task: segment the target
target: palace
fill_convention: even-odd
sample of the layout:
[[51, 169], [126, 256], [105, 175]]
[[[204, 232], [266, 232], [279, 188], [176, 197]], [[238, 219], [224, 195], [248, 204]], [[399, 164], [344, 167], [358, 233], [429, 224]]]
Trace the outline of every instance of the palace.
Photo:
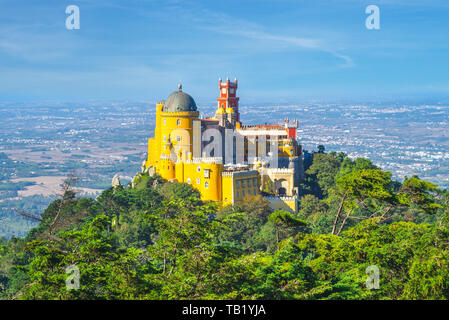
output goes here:
[[249, 196], [261, 194], [269, 199], [271, 206], [275, 209], [281, 209], [296, 212], [298, 207], [297, 200], [299, 182], [303, 179], [303, 157], [301, 145], [295, 140], [298, 122], [285, 119], [283, 124], [242, 126], [239, 111], [239, 99], [237, 95], [238, 81], [219, 80], [220, 95], [217, 99], [217, 110], [212, 117], [201, 119], [194, 98], [182, 91], [182, 85], [164, 101], [156, 104], [156, 119], [155, 136], [148, 140], [148, 155], [142, 170], [156, 172], [169, 181], [176, 181], [190, 184], [200, 192], [203, 200], [220, 201], [223, 206], [235, 204]]

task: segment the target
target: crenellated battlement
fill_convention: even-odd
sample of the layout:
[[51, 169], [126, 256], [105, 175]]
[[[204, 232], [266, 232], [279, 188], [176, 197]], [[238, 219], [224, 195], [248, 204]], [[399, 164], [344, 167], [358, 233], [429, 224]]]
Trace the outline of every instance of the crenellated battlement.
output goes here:
[[297, 197], [295, 196], [264, 196], [264, 198], [265, 198], [272, 201], [278, 200], [287, 201], [292, 201], [297, 200]]
[[191, 111], [175, 112], [171, 112], [161, 111], [160, 115], [163, 117], [197, 117], [199, 116], [199, 112], [197, 111]]
[[294, 169], [292, 168], [263, 168], [260, 170], [264, 173], [269, 174], [290, 174], [294, 173]]
[[167, 160], [171, 160], [172, 159], [170, 155], [165, 154], [161, 154], [160, 157], [160, 159]]
[[253, 176], [258, 174], [258, 171], [256, 170], [246, 170], [244, 171], [223, 171], [222, 174], [223, 177], [238, 177]]
[[[195, 157], [190, 160], [184, 160], [183, 162], [187, 164], [199, 164], [203, 163], [212, 164], [223, 164], [223, 160], [222, 157], [203, 157], [199, 158]], [[182, 158], [177, 160], [181, 160], [182, 162]]]

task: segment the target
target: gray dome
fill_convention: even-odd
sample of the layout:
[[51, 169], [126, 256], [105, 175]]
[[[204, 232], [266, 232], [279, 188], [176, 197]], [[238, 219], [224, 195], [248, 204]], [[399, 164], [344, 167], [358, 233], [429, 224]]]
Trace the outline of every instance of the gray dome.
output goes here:
[[162, 110], [164, 112], [180, 112], [197, 111], [197, 107], [195, 102], [193, 98], [189, 94], [182, 92], [182, 87], [183, 86], [179, 85], [179, 90], [172, 93], [168, 97], [165, 101], [164, 106]]

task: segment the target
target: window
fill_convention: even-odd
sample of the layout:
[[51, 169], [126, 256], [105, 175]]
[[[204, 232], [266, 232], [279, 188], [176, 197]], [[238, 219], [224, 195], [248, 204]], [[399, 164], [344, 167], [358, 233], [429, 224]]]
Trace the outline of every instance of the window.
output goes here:
[[204, 169], [204, 178], [210, 178], [210, 169]]
[[225, 94], [226, 94], [226, 88], [222, 88], [222, 93]]
[[196, 183], [199, 184], [201, 183], [200, 178], [197, 178]]
[[177, 119], [177, 125], [180, 126], [181, 126], [181, 119]]
[[177, 136], [177, 142], [180, 142], [181, 140], [181, 136]]
[[166, 119], [163, 119], [163, 125], [166, 126]]
[[236, 194], [236, 199], [240, 198], [239, 197], [239, 191], [237, 191]]
[[187, 178], [187, 184], [191, 184], [191, 179], [189, 178]]
[[252, 181], [250, 178], [248, 181], [248, 187], [249, 187], [253, 186], [251, 185]]
[[231, 95], [232, 93], [233, 95], [235, 91], [232, 87], [230, 90]]
[[246, 180], [242, 180], [242, 187], [245, 188], [246, 186]]
[[256, 189], [254, 187], [253, 189], [253, 194], [256, 195], [257, 195]]
[[237, 181], [237, 188], [240, 188], [240, 181]]
[[242, 197], [245, 197], [245, 190], [242, 190]]
[[254, 186], [257, 186], [257, 178], [254, 178], [253, 180]]
[[198, 166], [197, 168], [197, 172], [201, 172], [201, 166]]
[[205, 183], [205, 189], [208, 189], [209, 187], [209, 183], [207, 180]]
[[166, 139], [166, 135], [163, 136], [163, 140], [165, 143]]

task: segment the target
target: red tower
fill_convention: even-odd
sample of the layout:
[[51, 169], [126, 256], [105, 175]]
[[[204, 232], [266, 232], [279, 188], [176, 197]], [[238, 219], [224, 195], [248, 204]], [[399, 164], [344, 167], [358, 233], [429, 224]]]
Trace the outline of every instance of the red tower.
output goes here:
[[297, 139], [296, 138], [298, 137], [296, 137], [298, 125], [298, 121], [296, 118], [293, 122], [289, 122], [289, 120], [287, 117], [284, 121], [285, 127], [289, 138]]
[[236, 95], [236, 91], [238, 86], [236, 78], [234, 82], [230, 82], [229, 78], [227, 78], [226, 82], [222, 82], [221, 77], [219, 80], [220, 97], [216, 99], [218, 100], [218, 107], [222, 107], [226, 110], [229, 107], [233, 108], [236, 118], [236, 122], [240, 122], [239, 114], [238, 109], [238, 103], [239, 99]]

